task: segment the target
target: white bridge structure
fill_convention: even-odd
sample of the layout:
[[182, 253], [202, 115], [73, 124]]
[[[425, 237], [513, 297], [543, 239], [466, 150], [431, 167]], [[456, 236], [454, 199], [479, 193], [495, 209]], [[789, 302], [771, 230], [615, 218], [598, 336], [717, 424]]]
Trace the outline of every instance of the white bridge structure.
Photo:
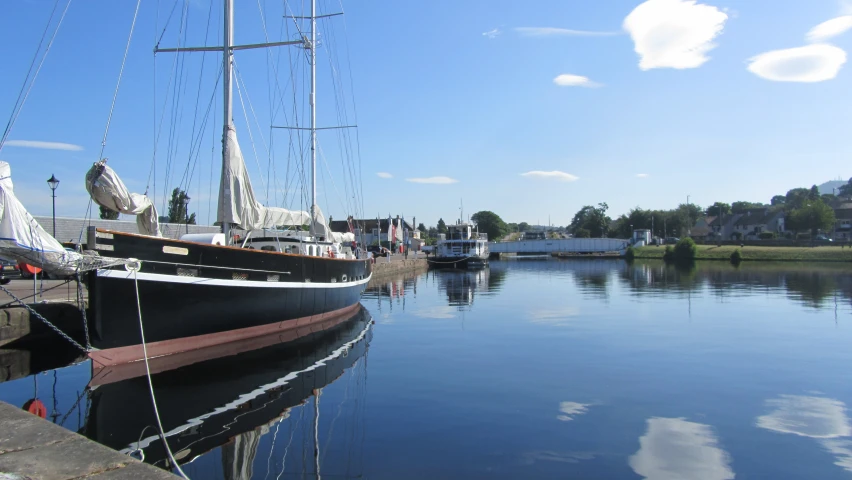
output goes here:
[[623, 254], [631, 242], [626, 239], [598, 238], [571, 238], [569, 239], [548, 239], [501, 242], [489, 242], [489, 250], [491, 254], [550, 254], [562, 252], [572, 254], [587, 254], [616, 252]]

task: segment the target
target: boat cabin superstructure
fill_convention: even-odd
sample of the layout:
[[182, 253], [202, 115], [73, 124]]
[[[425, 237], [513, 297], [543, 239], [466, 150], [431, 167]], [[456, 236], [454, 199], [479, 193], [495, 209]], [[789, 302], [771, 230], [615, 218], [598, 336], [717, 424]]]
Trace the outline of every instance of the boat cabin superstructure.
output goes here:
[[478, 232], [473, 225], [466, 223], [460, 223], [453, 225], [448, 225], [448, 232], [439, 236], [436, 251], [436, 257], [440, 258], [457, 259], [469, 258], [467, 259], [487, 260], [489, 254], [487, 234]]

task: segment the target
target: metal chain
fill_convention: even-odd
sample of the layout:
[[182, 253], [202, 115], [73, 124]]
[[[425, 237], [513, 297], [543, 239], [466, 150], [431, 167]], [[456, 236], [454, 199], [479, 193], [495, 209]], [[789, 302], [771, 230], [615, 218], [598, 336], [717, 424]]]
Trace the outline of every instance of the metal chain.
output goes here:
[[85, 353], [89, 351], [74, 340], [64, 332], [54, 325], [7, 289], [4, 286], [0, 285], [0, 289], [10, 296], [18, 302], [34, 316], [45, 324], [59, 335], [70, 342], [73, 345]]
[[86, 310], [86, 306], [82, 290], [82, 283], [80, 277], [79, 270], [76, 275], [77, 287], [77, 296], [78, 308], [80, 309], [82, 316], [84, 331], [84, 335], [86, 346], [86, 351], [92, 351], [92, 345], [91, 347]]

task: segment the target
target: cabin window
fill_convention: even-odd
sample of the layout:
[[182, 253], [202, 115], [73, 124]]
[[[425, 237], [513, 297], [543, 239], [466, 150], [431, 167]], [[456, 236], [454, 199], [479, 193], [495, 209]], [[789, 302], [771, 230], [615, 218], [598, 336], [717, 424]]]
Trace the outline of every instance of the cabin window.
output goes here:
[[270, 282], [278, 282], [280, 278], [281, 277], [277, 274], [268, 274], [267, 277], [267, 281]]
[[266, 245], [261, 247], [261, 250], [266, 251], [278, 252], [275, 246], [270, 245]]

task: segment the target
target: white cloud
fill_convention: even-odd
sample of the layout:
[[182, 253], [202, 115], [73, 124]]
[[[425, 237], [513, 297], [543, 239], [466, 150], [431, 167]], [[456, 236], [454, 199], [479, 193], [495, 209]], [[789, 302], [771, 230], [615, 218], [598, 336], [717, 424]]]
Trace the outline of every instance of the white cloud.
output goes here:
[[495, 28], [491, 30], [486, 32], [483, 32], [482, 35], [485, 36], [490, 39], [493, 39], [502, 34], [502, 32], [499, 28]]
[[25, 148], [48, 149], [55, 150], [78, 151], [83, 150], [83, 147], [78, 145], [58, 142], [35, 141], [25, 140], [8, 140], [3, 146], [23, 147]]
[[848, 471], [852, 471], [852, 441], [844, 437], [852, 436], [852, 427], [846, 412], [846, 407], [843, 402], [830, 398], [809, 396], [787, 395], [780, 395], [779, 398], [765, 401], [768, 406], [775, 409], [768, 414], [757, 418], [757, 426], [780, 433], [793, 434], [817, 439], [824, 448], [836, 457], [835, 465], [839, 466]]
[[835, 78], [847, 58], [846, 52], [836, 46], [825, 44], [814, 44], [801, 47], [771, 51], [760, 54], [750, 59], [748, 70], [758, 76], [767, 80], [783, 82], [802, 82], [806, 83], [819, 82]]
[[623, 26], [633, 40], [636, 53], [640, 56], [639, 69], [646, 70], [657, 68], [673, 68], [678, 69], [697, 68], [709, 60], [706, 54], [716, 46], [713, 41], [722, 31], [728, 15], [716, 7], [699, 3], [695, 0], [648, 0], [638, 6], [625, 18]]
[[842, 34], [851, 29], [852, 29], [852, 15], [843, 15], [821, 23], [810, 30], [806, 36], [807, 41], [816, 43], [825, 41], [831, 38]]
[[579, 179], [579, 177], [565, 172], [559, 171], [553, 170], [555, 171], [531, 171], [521, 174], [521, 176], [529, 177], [534, 178], [551, 178], [567, 182], [575, 181]]
[[442, 176], [434, 176], [436, 177], [414, 178], [407, 178], [406, 181], [414, 183], [429, 184], [449, 184], [456, 183], [459, 181], [450, 177]]
[[386, 179], [393, 178], [393, 175], [389, 173], [385, 172], [377, 172], [377, 176], [381, 178]]
[[638, 173], [637, 172], [636, 177], [641, 178], [648, 178], [650, 175], [646, 173]]
[[585, 404], [574, 402], [560, 402], [560, 414], [556, 417], [561, 421], [572, 421], [577, 416], [582, 415], [588, 412], [588, 408], [592, 404]]
[[824, 439], [851, 436], [852, 432], [844, 403], [830, 398], [821, 397], [790, 395], [780, 395], [778, 399], [766, 400], [766, 405], [775, 409], [771, 413], [757, 418], [757, 426], [766, 429], [782, 433], [787, 433], [814, 438]]
[[706, 480], [725, 480], [734, 479], [735, 475], [729, 465], [730, 461], [728, 454], [718, 446], [718, 441], [712, 430], [708, 425], [687, 421], [681, 418], [649, 418], [646, 433], [639, 439], [640, 447], [636, 454], [629, 458], [629, 464], [636, 473], [650, 480], [672, 480], [690, 478]]
[[513, 29], [519, 34], [523, 36], [534, 37], [567, 36], [609, 36], [618, 35], [620, 32], [594, 31], [588, 31], [549, 27], [517, 27]]
[[553, 79], [554, 84], [561, 86], [575, 86], [593, 88], [603, 86], [596, 82], [595, 82], [584, 76], [569, 74], [561, 74]]

